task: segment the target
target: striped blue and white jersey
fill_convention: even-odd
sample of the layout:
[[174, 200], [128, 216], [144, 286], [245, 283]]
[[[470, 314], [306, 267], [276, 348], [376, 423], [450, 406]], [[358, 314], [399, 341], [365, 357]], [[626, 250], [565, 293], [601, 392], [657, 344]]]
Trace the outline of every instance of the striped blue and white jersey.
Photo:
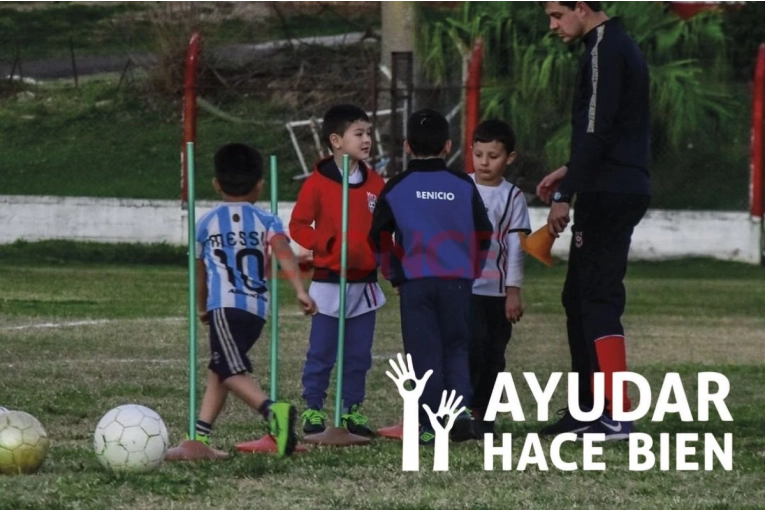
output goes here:
[[[506, 296], [506, 286], [522, 287], [524, 255], [520, 245], [519, 233], [530, 233], [530, 220], [525, 196], [519, 188], [507, 181], [503, 181], [498, 187], [476, 184], [493, 227], [491, 245], [481, 274], [473, 283], [473, 294], [489, 296]], [[475, 173], [470, 175], [475, 181]]]
[[268, 315], [269, 296], [267, 278], [270, 264], [268, 247], [272, 236], [285, 233], [281, 220], [276, 216], [252, 204], [244, 202], [228, 202], [214, 208], [208, 212], [197, 222], [196, 239], [196, 257], [205, 261], [208, 293], [207, 311], [222, 308], [237, 308], [257, 315], [265, 319]]

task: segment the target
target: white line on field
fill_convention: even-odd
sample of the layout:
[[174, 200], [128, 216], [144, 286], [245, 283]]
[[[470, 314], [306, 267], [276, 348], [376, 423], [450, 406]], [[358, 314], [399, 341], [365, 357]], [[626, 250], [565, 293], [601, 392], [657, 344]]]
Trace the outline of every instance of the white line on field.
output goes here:
[[[35, 364], [79, 364], [135, 364], [139, 363], [154, 364], [178, 364], [187, 363], [189, 359], [151, 359], [129, 358], [111, 358], [103, 359], [95, 358], [87, 359], [84, 358], [80, 359], [68, 359], [46, 360], [35, 360]], [[26, 364], [26, 360], [19, 362], [5, 363], [0, 366], [6, 366], [11, 369], [14, 365], [22, 364]]]
[[[150, 318], [128, 319], [111, 319], [89, 320], [58, 322], [35, 323], [22, 325], [1, 327], [0, 330], [9, 331], [20, 331], [34, 329], [55, 329], [71, 327], [102, 325], [117, 322], [142, 321], [171, 322], [177, 322], [186, 321], [188, 317], [168, 317], [164, 318]], [[279, 313], [280, 317], [304, 317], [303, 312], [288, 312], [286, 313]]]
[[[0, 329], [8, 331], [19, 331], [31, 329], [54, 329], [70, 327], [101, 325], [117, 322], [128, 322], [132, 319], [102, 319], [100, 320], [90, 320], [74, 321], [56, 322], [36, 323], [14, 326], [7, 326]], [[134, 319], [138, 321], [177, 322], [186, 319], [181, 317], [169, 317], [165, 318]]]
[[17, 326], [5, 327], [1, 329], [9, 331], [16, 330], [37, 329], [54, 328], [71, 327], [104, 324], [110, 322], [109, 320], [92, 320], [90, 321], [77, 321], [57, 323], [47, 323], [29, 324]]
[[[168, 358], [164, 359], [150, 358], [107, 358], [103, 359], [99, 358], [73, 358], [75, 359], [35, 360], [32, 362], [36, 365], [44, 364], [46, 363], [59, 365], [64, 364], [99, 364], [101, 365], [110, 364], [188, 364], [188, 358]], [[373, 359], [377, 361], [393, 359], [396, 355], [377, 354], [379, 355], [373, 355]], [[303, 360], [305, 356], [280, 356], [280, 360], [291, 360], [289, 361]], [[0, 365], [11, 369], [15, 365], [26, 364], [26, 361], [3, 363]], [[200, 358], [200, 362], [204, 360], [204, 358]]]

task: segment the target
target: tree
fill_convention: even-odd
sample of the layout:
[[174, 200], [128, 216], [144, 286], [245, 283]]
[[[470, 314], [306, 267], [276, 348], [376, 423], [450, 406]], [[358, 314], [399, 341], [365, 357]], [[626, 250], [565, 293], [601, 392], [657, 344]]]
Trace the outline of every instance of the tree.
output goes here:
[[765, 17], [765, 3], [759, 2], [741, 2], [728, 6], [724, 14], [724, 30], [730, 49], [730, 59], [737, 74], [744, 80], [751, 80], [753, 76], [755, 58], [759, 45], [765, 42], [765, 25], [762, 21]]
[[[459, 59], [460, 48], [468, 46], [479, 34], [485, 41], [484, 86], [482, 93], [482, 117], [500, 117], [511, 123], [516, 131], [521, 154], [518, 180], [527, 180], [526, 189], [532, 188], [542, 175], [568, 159], [570, 132], [570, 104], [581, 45], [565, 46], [553, 35], [548, 33], [548, 20], [537, 2], [464, 2], [461, 13], [434, 21], [424, 15], [419, 42], [424, 68], [431, 80], [441, 84], [454, 78], [453, 73], [460, 68], [451, 63]], [[656, 166], [662, 166], [662, 157], [692, 145], [699, 146], [716, 138], [742, 107], [741, 101], [734, 98], [730, 80], [731, 69], [727, 59], [722, 16], [718, 11], [702, 13], [687, 21], [670, 12], [659, 2], [607, 2], [606, 12], [623, 20], [627, 29], [645, 54], [651, 74], [653, 148]]]

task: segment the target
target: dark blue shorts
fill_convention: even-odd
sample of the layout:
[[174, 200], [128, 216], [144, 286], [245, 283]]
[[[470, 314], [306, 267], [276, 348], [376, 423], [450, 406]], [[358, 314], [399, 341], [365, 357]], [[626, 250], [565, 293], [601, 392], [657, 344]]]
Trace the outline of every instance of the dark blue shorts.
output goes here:
[[259, 337], [265, 323], [264, 319], [254, 314], [235, 308], [222, 308], [209, 311], [210, 323], [210, 342], [211, 358], [208, 368], [220, 377], [221, 382], [232, 376], [252, 371], [252, 365], [248, 353]]

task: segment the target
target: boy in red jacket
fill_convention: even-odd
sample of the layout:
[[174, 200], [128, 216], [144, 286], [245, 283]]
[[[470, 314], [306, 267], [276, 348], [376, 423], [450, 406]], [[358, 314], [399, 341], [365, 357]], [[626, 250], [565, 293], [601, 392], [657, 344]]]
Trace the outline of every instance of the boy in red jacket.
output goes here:
[[359, 410], [365, 396], [366, 375], [372, 365], [372, 347], [377, 309], [385, 303], [385, 297], [377, 282], [377, 262], [366, 240], [377, 198], [384, 187], [384, 180], [363, 161], [369, 157], [372, 142], [370, 121], [365, 112], [354, 105], [339, 105], [331, 108], [324, 116], [322, 131], [323, 140], [334, 154], [317, 162], [311, 175], [304, 183], [292, 213], [289, 229], [290, 236], [301, 246], [313, 252], [315, 268], [309, 294], [317, 304], [318, 312], [312, 320], [308, 351], [302, 379], [307, 409], [302, 416], [304, 434], [314, 434], [324, 431], [327, 414], [322, 410], [331, 372], [336, 362], [339, 321], [340, 265], [342, 226], [342, 163], [344, 153], [349, 157], [348, 240], [346, 314], [346, 335], [344, 357], [342, 424], [352, 433], [368, 437], [373, 435], [366, 417]]

